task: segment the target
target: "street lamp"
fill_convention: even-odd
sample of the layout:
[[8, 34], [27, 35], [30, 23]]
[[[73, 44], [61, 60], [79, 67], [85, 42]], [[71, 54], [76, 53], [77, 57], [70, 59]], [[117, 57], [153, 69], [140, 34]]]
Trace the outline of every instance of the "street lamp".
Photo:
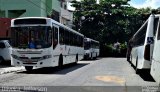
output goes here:
[[85, 20], [85, 17], [83, 16], [82, 15], [81, 20]]
[[80, 26], [78, 30], [80, 31], [83, 23], [87, 21], [87, 20], [92, 21], [95, 19], [92, 17], [88, 17], [86, 20], [84, 15], [83, 17], [82, 15], [80, 22], [79, 26]]

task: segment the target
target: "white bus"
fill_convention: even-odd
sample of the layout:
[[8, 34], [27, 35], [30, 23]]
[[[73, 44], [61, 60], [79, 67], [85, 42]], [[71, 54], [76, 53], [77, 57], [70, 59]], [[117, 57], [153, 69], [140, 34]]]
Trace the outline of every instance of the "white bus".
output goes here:
[[57, 66], [62, 67], [64, 64], [75, 63], [79, 62], [77, 61], [83, 59], [84, 51], [83, 41], [84, 39], [84, 35], [73, 30], [72, 29], [65, 26], [64, 25], [49, 18], [35, 17], [26, 17], [24, 18], [17, 18], [12, 20], [11, 23], [11, 44], [12, 48], [11, 57], [11, 65], [16, 66], [25, 66], [26, 70], [28, 71], [32, 70], [34, 66], [39, 67], [52, 67]]
[[[151, 75], [154, 79], [154, 80], [160, 84], [160, 19], [158, 22], [158, 25], [156, 33], [154, 45], [153, 54], [152, 60], [151, 69], [150, 73]], [[159, 20], [160, 16], [160, 15], [155, 16], [158, 17]]]
[[155, 31], [156, 31], [156, 27], [158, 23], [158, 18], [156, 17], [152, 14], [148, 19], [141, 27], [133, 36], [130, 41], [130, 44], [132, 48], [130, 55], [130, 60], [133, 66], [134, 64], [136, 72], [137, 73], [139, 73], [139, 70], [144, 69], [150, 69], [151, 67], [151, 59], [153, 51], [153, 46]]
[[94, 40], [89, 38], [84, 38], [84, 51], [85, 49], [84, 59], [91, 59], [95, 58], [96, 60], [97, 56], [99, 56], [99, 41]]

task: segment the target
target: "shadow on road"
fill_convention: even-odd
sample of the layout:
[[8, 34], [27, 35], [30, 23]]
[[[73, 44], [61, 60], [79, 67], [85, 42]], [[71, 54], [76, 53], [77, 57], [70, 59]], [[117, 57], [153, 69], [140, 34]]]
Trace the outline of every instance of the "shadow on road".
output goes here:
[[140, 71], [139, 75], [144, 81], [155, 82], [155, 81], [151, 75], [150, 74], [150, 70], [149, 69], [147, 70], [141, 70], [141, 73]]
[[97, 58], [95, 59], [83, 59], [79, 61], [94, 61], [102, 59], [103, 58]]
[[2, 61], [4, 62], [0, 63], [0, 68], [14, 67], [12, 66], [11, 65], [11, 61]]
[[[151, 75], [150, 74], [150, 70], [148, 69], [143, 69], [145, 70], [140, 70], [140, 73], [138, 74], [144, 81], [155, 82], [155, 81]], [[128, 63], [133, 67], [134, 71], [136, 67], [130, 62], [132, 61], [128, 61]]]
[[27, 71], [17, 72], [18, 73], [32, 74], [63, 74], [61, 75], [66, 74], [80, 68], [85, 66], [86, 65], [90, 64], [88, 63], [82, 63], [84, 64], [79, 63], [81, 64], [77, 63], [79, 64], [74, 65], [76, 64], [72, 64], [64, 65], [63, 69], [59, 69], [58, 67], [48, 67], [33, 69], [32, 71], [28, 72]]

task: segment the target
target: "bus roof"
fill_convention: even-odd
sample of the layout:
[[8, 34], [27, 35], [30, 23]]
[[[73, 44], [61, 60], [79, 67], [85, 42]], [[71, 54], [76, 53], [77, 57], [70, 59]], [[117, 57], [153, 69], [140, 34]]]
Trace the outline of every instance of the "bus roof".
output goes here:
[[[66, 29], [70, 30], [70, 31], [82, 36], [84, 36], [84, 35], [68, 27], [63, 24], [60, 23], [52, 19], [52, 21], [53, 23], [62, 27]], [[49, 17], [49, 19], [50, 19], [50, 18]]]
[[156, 14], [155, 17], [160, 17], [160, 14]]
[[51, 20], [51, 22], [52, 22], [56, 25], [58, 25], [66, 29], [70, 30], [70, 31], [82, 36], [84, 36], [84, 35], [66, 26], [65, 25], [58, 22], [50, 18], [42, 17], [22, 17], [20, 18], [16, 18], [12, 19], [12, 23], [14, 20], [21, 19], [42, 19]]
[[[149, 17], [145, 22], [138, 30], [131, 38], [130, 40], [131, 40], [136, 36], [134, 35], [138, 35], [137, 34], [140, 30], [145, 24], [147, 21], [148, 23]], [[156, 15], [152, 14], [149, 16], [154, 16], [156, 18], [160, 17], [160, 14], [154, 14]]]

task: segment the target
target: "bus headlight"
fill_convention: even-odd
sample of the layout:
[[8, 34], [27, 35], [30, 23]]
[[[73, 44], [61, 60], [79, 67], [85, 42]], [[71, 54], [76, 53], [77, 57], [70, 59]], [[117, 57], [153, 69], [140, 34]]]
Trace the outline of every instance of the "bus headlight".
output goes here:
[[11, 56], [15, 59], [19, 59], [19, 57], [15, 55], [11, 54]]
[[85, 55], [89, 55], [89, 53], [85, 53]]
[[52, 55], [47, 55], [43, 56], [43, 59], [47, 59], [52, 57]]

